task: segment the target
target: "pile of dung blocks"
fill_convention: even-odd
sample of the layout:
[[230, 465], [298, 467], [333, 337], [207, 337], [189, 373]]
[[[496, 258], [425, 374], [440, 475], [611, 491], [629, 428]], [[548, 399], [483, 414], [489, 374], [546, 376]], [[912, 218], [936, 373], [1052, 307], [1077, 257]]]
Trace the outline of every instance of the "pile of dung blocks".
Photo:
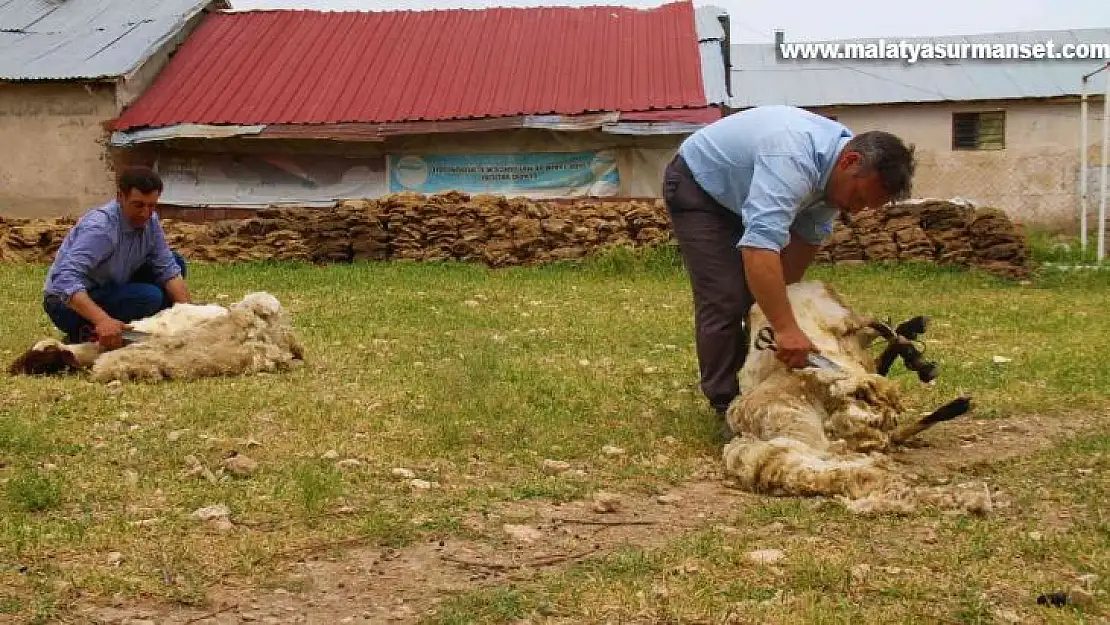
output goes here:
[[[615, 246], [643, 248], [671, 242], [670, 222], [662, 200], [603, 201], [587, 199], [561, 202], [448, 192], [434, 195], [402, 193], [375, 199], [345, 201], [332, 208], [276, 207], [261, 209], [249, 218], [200, 224], [164, 219], [170, 245], [191, 260], [226, 263], [267, 260], [342, 263], [371, 260], [466, 261], [497, 267], [531, 265], [584, 257]], [[815, 259], [821, 263], [931, 263], [972, 267], [1012, 278], [1023, 278], [1031, 272], [1029, 253], [1022, 231], [1002, 210], [956, 201], [927, 199], [909, 201], [840, 219]], [[75, 219], [52, 220], [0, 219], [0, 262], [49, 263]]]

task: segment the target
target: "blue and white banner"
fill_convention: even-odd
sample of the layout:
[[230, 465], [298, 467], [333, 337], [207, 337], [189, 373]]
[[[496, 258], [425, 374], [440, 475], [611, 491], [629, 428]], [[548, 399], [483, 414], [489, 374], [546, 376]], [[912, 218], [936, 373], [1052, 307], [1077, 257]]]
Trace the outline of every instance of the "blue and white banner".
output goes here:
[[407, 191], [428, 194], [454, 190], [473, 194], [484, 193], [535, 198], [581, 197], [605, 197], [618, 195], [620, 187], [616, 154], [610, 151], [589, 151], [572, 153], [525, 153], [458, 155], [390, 155], [387, 160], [389, 187], [391, 193]]

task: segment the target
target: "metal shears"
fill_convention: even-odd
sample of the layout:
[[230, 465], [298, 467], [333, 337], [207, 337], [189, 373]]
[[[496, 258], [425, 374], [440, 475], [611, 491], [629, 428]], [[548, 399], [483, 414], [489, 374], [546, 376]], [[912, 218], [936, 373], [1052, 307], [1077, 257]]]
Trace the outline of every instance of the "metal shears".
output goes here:
[[[766, 326], [758, 332], [754, 345], [756, 349], [761, 351], [766, 350], [777, 351], [774, 332], [770, 326]], [[820, 354], [814, 353], [807, 354], [807, 362], [812, 366], [838, 372], [843, 372], [843, 368], [832, 360]]]

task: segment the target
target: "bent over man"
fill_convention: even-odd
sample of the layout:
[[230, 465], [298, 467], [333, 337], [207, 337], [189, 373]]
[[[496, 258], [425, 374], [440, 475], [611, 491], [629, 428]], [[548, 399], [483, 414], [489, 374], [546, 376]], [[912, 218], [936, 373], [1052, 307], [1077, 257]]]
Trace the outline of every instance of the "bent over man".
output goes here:
[[723, 436], [731, 438], [722, 416], [739, 393], [738, 374], [747, 356], [749, 337], [743, 323], [754, 302], [764, 310], [774, 331], [778, 358], [792, 368], [804, 367], [807, 354], [817, 349], [799, 327], [786, 295], [786, 285], [800, 281], [824, 240], [831, 234], [837, 211], [855, 212], [909, 196], [915, 166], [913, 148], [887, 132], [873, 131], [855, 135], [843, 124], [795, 107], [766, 106], [735, 113], [700, 129], [685, 140], [664, 174], [663, 192], [673, 229], [692, 286], [701, 390], [721, 419]]
[[159, 219], [155, 211], [163, 186], [160, 176], [147, 167], [131, 167], [120, 173], [115, 199], [84, 214], [63, 240], [45, 280], [43, 305], [45, 312], [71, 343], [96, 340], [109, 349], [121, 346], [125, 324], [151, 315], [176, 303], [189, 303], [190, 297], [185, 281], [186, 267], [184, 259], [169, 248]]

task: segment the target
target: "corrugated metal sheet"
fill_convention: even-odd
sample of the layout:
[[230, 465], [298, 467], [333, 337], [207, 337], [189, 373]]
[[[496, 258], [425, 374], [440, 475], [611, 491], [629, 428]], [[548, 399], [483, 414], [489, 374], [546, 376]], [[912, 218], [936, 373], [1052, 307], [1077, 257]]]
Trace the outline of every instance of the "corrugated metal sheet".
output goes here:
[[[737, 44], [732, 47], [732, 107], [739, 108], [771, 104], [785, 104], [803, 107], [913, 102], [958, 101], [1069, 96], [1080, 93], [1081, 75], [1103, 65], [1099, 60], [1032, 59], [1028, 60], [984, 60], [976, 59], [940, 60], [920, 59], [911, 65], [900, 59], [872, 60], [777, 59], [774, 44]], [[905, 38], [907, 42], [966, 43], [1043, 43], [1051, 39], [1058, 49], [1067, 43], [1089, 43], [1110, 44], [1110, 28], [1055, 31], [1039, 31], [959, 36]], [[879, 39], [852, 39], [844, 42], [870, 43]], [[887, 43], [903, 41], [892, 37]]]
[[212, 0], [159, 0], [155, 2], [137, 2], [129, 0], [8, 0], [0, 2], [0, 79], [12, 80], [67, 79], [92, 79], [122, 76], [136, 68], [179, 30], [190, 19]]
[[730, 101], [726, 79], [726, 68], [723, 48], [726, 37], [726, 33], [718, 17], [728, 15], [725, 11], [719, 7], [709, 5], [698, 7], [695, 11], [696, 30], [698, 35], [703, 81], [708, 103], [714, 105], [728, 105]]
[[235, 12], [213, 15], [190, 37], [147, 92], [118, 120], [117, 129], [180, 124], [370, 123], [659, 109], [707, 106], [692, 4], [687, 0], [650, 9], [603, 6], [577, 8], [545, 7], [379, 12], [328, 12], [293, 10]]

